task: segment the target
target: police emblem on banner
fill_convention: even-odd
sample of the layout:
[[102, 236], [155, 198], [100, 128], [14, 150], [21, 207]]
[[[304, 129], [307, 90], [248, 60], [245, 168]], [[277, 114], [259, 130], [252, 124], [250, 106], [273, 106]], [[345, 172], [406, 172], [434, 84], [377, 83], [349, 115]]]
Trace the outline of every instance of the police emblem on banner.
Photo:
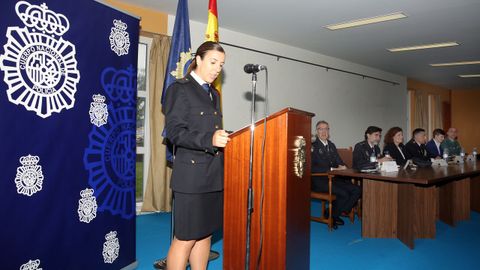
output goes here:
[[90, 108], [89, 112], [90, 118], [90, 122], [98, 127], [99, 127], [107, 123], [108, 115], [108, 111], [107, 106], [105, 103], [105, 96], [98, 94], [97, 95], [93, 95], [93, 102], [90, 103]]
[[110, 231], [105, 237], [106, 240], [103, 245], [103, 249], [102, 254], [104, 259], [104, 263], [112, 263], [116, 260], [119, 255], [119, 251], [120, 247], [119, 240], [116, 236], [117, 236], [117, 232], [115, 231]]
[[42, 270], [42, 268], [39, 268], [41, 261], [37, 259], [38, 260], [28, 260], [30, 261], [22, 265], [19, 269], [20, 270]]
[[66, 16], [49, 10], [46, 4], [38, 5], [33, 5], [25, 1], [19, 1], [15, 7], [17, 14], [26, 27], [22, 28], [14, 26], [8, 27], [6, 35], [8, 40], [4, 47], [4, 54], [0, 56], [0, 69], [4, 71], [4, 80], [8, 87], [7, 91], [8, 100], [14, 104], [24, 106], [27, 110], [35, 112], [39, 117], [46, 118], [65, 109], [73, 108], [75, 101], [76, 86], [80, 79], [80, 74], [77, 68], [76, 52], [75, 47], [71, 42], [64, 40], [61, 36], [69, 30], [69, 21]]
[[127, 31], [126, 32], [127, 26], [128, 25], [120, 20], [114, 20], [113, 22], [114, 26], [111, 28], [111, 32], [109, 37], [111, 49], [113, 51], [119, 56], [128, 54], [130, 45], [129, 35]]
[[100, 127], [94, 126], [89, 135], [89, 145], [84, 154], [84, 164], [89, 173], [89, 184], [95, 191], [95, 195], [99, 206], [98, 211], [109, 211], [114, 215], [118, 214], [127, 219], [133, 218], [135, 214], [135, 183], [136, 127], [136, 111], [134, 106], [136, 89], [136, 73], [133, 68], [116, 70], [117, 69], [109, 67], [102, 72], [102, 78], [101, 82], [110, 100], [108, 119], [107, 123]]
[[79, 202], [78, 210], [77, 211], [79, 215], [79, 220], [82, 222], [88, 223], [96, 217], [97, 211], [97, 204], [96, 199], [93, 195], [95, 190], [87, 188], [80, 192], [81, 198]]
[[101, 84], [105, 91], [116, 107], [124, 105], [130, 105], [134, 104], [136, 96], [136, 89], [137, 85], [136, 81], [137, 79], [136, 72], [131, 66], [126, 69], [118, 69], [111, 67], [107, 67], [102, 71], [101, 80]]
[[38, 163], [41, 159], [37, 156], [33, 156], [29, 154], [28, 156], [22, 156], [19, 160], [22, 166], [18, 167], [16, 175], [15, 182], [17, 189], [17, 194], [22, 194], [27, 196], [31, 196], [39, 191], [41, 192], [44, 178], [42, 171], [42, 167]]

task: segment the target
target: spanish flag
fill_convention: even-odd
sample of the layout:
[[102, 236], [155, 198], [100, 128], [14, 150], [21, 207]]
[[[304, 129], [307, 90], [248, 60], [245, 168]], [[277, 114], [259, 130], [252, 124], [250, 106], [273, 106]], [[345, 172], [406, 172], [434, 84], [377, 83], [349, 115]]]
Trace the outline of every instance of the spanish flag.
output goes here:
[[[208, 22], [205, 35], [206, 39], [205, 41], [210, 41], [219, 42], [218, 28], [218, 24], [217, 5], [216, 0], [209, 0], [208, 17]], [[221, 93], [221, 75], [219, 75], [213, 84], [214, 88], [219, 91], [220, 95]]]

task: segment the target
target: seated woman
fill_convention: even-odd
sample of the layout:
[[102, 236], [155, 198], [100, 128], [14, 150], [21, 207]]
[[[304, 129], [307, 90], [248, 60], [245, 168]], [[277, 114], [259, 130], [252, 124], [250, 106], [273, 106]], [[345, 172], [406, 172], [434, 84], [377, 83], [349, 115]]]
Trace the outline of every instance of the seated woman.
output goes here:
[[389, 129], [384, 139], [384, 147], [383, 152], [384, 156], [388, 155], [395, 160], [398, 165], [402, 166], [406, 163], [409, 158], [408, 154], [403, 143], [404, 138], [402, 129], [399, 127], [393, 127]]

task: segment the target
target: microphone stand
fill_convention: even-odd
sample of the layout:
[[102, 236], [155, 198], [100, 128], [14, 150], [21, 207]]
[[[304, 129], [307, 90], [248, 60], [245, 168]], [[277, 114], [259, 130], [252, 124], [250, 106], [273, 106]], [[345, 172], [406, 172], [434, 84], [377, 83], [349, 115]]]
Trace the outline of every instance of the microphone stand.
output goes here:
[[250, 252], [250, 248], [251, 226], [251, 217], [253, 210], [253, 190], [252, 186], [253, 178], [253, 158], [254, 142], [255, 120], [255, 102], [256, 88], [257, 76], [256, 72], [252, 72], [252, 89], [251, 112], [250, 139], [250, 147], [249, 170], [248, 190], [247, 201], [247, 214], [246, 237], [246, 245], [245, 266], [245, 270], [249, 270]]

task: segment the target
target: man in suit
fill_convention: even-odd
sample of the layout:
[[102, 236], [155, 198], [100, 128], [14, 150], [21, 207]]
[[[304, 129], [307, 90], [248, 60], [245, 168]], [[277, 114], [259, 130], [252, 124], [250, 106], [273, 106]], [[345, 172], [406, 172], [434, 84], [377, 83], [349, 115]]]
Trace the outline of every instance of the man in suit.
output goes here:
[[447, 138], [442, 142], [441, 147], [444, 151], [448, 153], [448, 155], [460, 155], [462, 148], [457, 139], [457, 129], [452, 127], [448, 129], [447, 134]]
[[[340, 157], [334, 143], [329, 140], [329, 124], [325, 121], [319, 121], [316, 126], [316, 139], [312, 144], [312, 173], [324, 173], [333, 170], [342, 170], [346, 169], [345, 164]], [[344, 223], [340, 216], [342, 212], [350, 212], [353, 207], [357, 202], [361, 195], [361, 190], [359, 186], [352, 184], [351, 180], [335, 177], [332, 182], [332, 193], [336, 195], [336, 199], [333, 203], [332, 217], [333, 217], [335, 225], [343, 225]], [[312, 177], [312, 190], [318, 192], [328, 192], [328, 177]]]
[[365, 140], [360, 142], [355, 145], [353, 153], [353, 168], [359, 170], [368, 169], [372, 169], [376, 168], [378, 164], [380, 164], [385, 161], [390, 161], [393, 159], [390, 157], [382, 157], [379, 145], [381, 139], [381, 135], [382, 129], [378, 127], [374, 126], [369, 126], [365, 132], [364, 136]]
[[405, 146], [407, 153], [412, 159], [415, 158], [422, 160], [426, 160], [424, 161], [430, 160], [425, 144], [426, 140], [426, 135], [425, 130], [421, 128], [418, 128], [413, 131], [412, 138]]
[[441, 143], [444, 141], [445, 137], [445, 132], [441, 129], [435, 129], [433, 132], [433, 138], [426, 144], [426, 148], [429, 156], [431, 158], [435, 158], [437, 159], [442, 158], [443, 154], [443, 150], [441, 147]]

